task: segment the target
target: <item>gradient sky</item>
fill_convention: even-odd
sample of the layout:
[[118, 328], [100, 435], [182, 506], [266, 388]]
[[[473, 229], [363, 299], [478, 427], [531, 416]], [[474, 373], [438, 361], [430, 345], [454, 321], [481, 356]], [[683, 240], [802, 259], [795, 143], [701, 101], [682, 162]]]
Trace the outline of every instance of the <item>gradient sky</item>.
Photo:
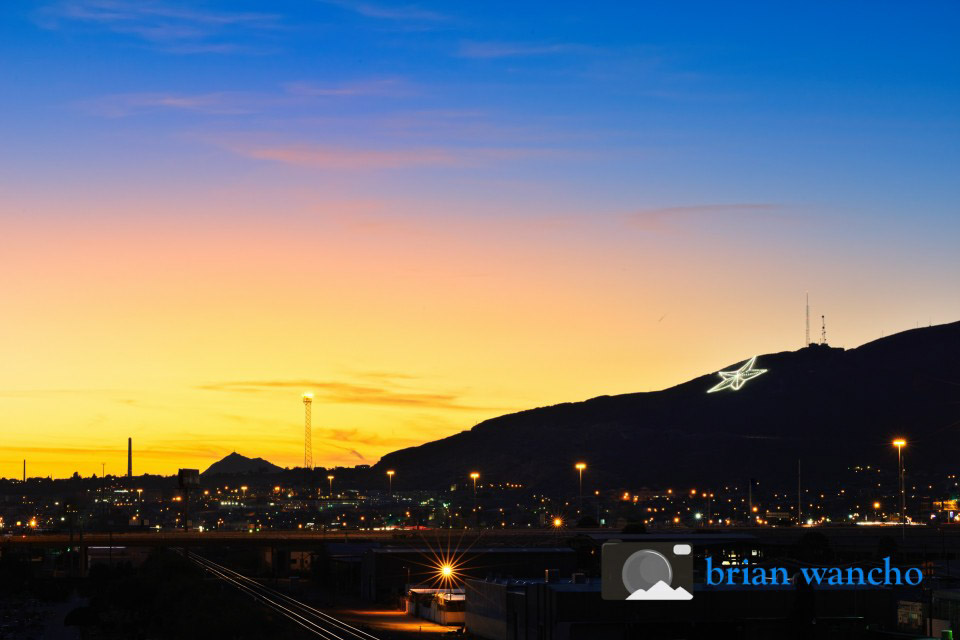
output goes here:
[[954, 2], [768, 3], [402, 3], [306, 0], [259, 2], [66, 0], [2, 3], [0, 25], [0, 476], [17, 477], [25, 456], [32, 476], [125, 472], [126, 436], [135, 438], [135, 472], [172, 473], [182, 466], [203, 468], [233, 450], [290, 467], [302, 463], [302, 391], [314, 390], [315, 462], [320, 465], [371, 463], [388, 451], [451, 434], [508, 411], [607, 394], [660, 389], [761, 353], [799, 348], [803, 342], [805, 290], [816, 318], [826, 314], [830, 343], [848, 348], [905, 328], [960, 319], [960, 43], [960, 6]]

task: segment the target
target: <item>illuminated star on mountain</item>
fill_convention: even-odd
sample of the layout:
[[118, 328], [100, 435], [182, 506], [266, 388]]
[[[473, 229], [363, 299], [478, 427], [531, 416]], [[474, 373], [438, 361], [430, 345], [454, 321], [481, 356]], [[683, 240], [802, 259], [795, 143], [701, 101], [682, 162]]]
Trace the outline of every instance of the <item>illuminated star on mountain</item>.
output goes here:
[[731, 371], [721, 371], [717, 373], [723, 380], [707, 391], [710, 393], [729, 388], [733, 390], [739, 390], [745, 382], [766, 372], [766, 369], [755, 369], [754, 365], [757, 356], [754, 356], [741, 366], [739, 369]]

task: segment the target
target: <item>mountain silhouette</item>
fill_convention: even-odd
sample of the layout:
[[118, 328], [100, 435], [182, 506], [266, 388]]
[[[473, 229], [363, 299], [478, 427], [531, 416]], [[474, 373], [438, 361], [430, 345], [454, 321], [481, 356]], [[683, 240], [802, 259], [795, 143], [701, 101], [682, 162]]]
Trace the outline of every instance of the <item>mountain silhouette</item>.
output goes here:
[[896, 474], [896, 452], [890, 443], [894, 437], [906, 437], [908, 444], [904, 451], [907, 473], [955, 471], [956, 443], [960, 434], [960, 322], [905, 331], [848, 350], [815, 344], [798, 350], [757, 356], [753, 367], [767, 371], [744, 382], [739, 390], [728, 387], [706, 393], [726, 379], [717, 373], [742, 369], [754, 354], [689, 381], [661, 391], [608, 396], [523, 411], [487, 420], [460, 434], [385, 455], [372, 471], [396, 470], [395, 487], [444, 488], [475, 470], [487, 481], [521, 483], [527, 487], [577, 492], [576, 461], [587, 462], [583, 488], [592, 493], [591, 487], [684, 487], [750, 478], [796, 485], [798, 459], [802, 461], [804, 479], [811, 482], [848, 477], [850, 467], [875, 464]]
[[201, 474], [205, 476], [218, 475], [231, 475], [257, 473], [275, 473], [283, 470], [282, 468], [271, 463], [261, 458], [249, 458], [235, 452], [234, 451], [219, 461], [214, 463]]

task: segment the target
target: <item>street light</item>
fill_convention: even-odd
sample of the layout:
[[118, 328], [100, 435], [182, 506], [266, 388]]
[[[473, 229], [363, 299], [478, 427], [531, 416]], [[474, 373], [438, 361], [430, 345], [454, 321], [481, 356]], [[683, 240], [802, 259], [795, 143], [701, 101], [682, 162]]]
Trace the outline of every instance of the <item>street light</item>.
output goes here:
[[477, 481], [480, 476], [478, 472], [475, 471], [470, 473], [470, 477], [473, 483], [473, 490], [474, 504], [473, 509], [475, 516], [477, 529], [479, 533], [480, 528], [480, 524], [478, 507], [477, 500]]
[[473, 489], [474, 497], [476, 497], [477, 485], [477, 481], [480, 476], [481, 475], [477, 472], [471, 472], [470, 475], [471, 480], [472, 478], [473, 485]]
[[902, 448], [906, 445], [906, 440], [902, 438], [897, 438], [891, 443], [897, 448], [898, 454], [898, 476], [900, 495], [900, 518], [902, 530], [902, 536], [905, 540], [905, 493], [904, 472], [902, 452]]
[[392, 479], [395, 474], [395, 470], [387, 470], [386, 473], [388, 477], [388, 481], [389, 493], [392, 497]]
[[332, 490], [332, 483], [334, 479], [334, 475], [328, 475], [327, 477], [329, 485], [329, 494], [332, 498], [333, 495]]
[[582, 512], [583, 500], [583, 472], [586, 468], [586, 463], [582, 462], [575, 463], [575, 468], [578, 472], [579, 476], [579, 495], [580, 509]]

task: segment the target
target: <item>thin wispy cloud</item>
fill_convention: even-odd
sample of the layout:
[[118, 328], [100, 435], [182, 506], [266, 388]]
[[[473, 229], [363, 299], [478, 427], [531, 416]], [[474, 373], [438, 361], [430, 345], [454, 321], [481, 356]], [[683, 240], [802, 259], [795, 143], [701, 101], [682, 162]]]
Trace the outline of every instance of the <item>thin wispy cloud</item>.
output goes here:
[[[112, 455], [126, 455], [125, 442], [117, 446], [98, 446], [94, 445], [72, 446], [12, 445], [0, 444], [0, 455], [11, 453], [18, 456], [29, 455], [44, 455], [53, 456], [76, 455], [93, 456]], [[194, 447], [180, 443], [171, 443], [163, 447], [138, 447], [135, 454], [138, 460], [142, 458], [157, 459], [169, 459], [173, 457], [207, 458], [216, 454], [218, 450], [213, 447]], [[109, 466], [106, 473], [112, 473]], [[100, 467], [97, 463], [98, 474]]]
[[128, 116], [138, 112], [167, 110], [219, 115], [240, 115], [254, 113], [260, 109], [262, 102], [249, 94], [225, 92], [213, 92], [198, 94], [157, 93], [143, 93], [115, 94], [84, 101], [78, 104], [84, 111], [96, 115], [113, 118]]
[[73, 394], [79, 395], [104, 394], [120, 394], [125, 392], [121, 389], [101, 388], [27, 388], [23, 389], [10, 389], [0, 390], [0, 398], [19, 398], [48, 397], [56, 395]]
[[400, 407], [417, 407], [433, 409], [478, 410], [498, 410], [494, 407], [481, 407], [464, 404], [458, 394], [439, 392], [432, 393], [414, 392], [381, 386], [363, 385], [341, 382], [299, 379], [301, 380], [271, 380], [231, 381], [199, 385], [197, 389], [209, 391], [252, 393], [281, 390], [313, 391], [319, 401], [352, 404], [374, 405]]
[[460, 44], [457, 55], [464, 58], [483, 59], [491, 59], [513, 57], [543, 56], [548, 55], [572, 53], [583, 53], [590, 50], [590, 47], [584, 45], [571, 43], [528, 43], [506, 42], [487, 42], [465, 41]]
[[179, 111], [210, 115], [245, 115], [274, 110], [312, 107], [325, 100], [406, 95], [413, 91], [399, 78], [365, 80], [348, 83], [317, 84], [308, 82], [287, 83], [275, 92], [226, 91], [198, 93], [151, 92], [112, 94], [85, 100], [77, 103], [80, 108], [90, 114], [113, 118], [153, 111]]
[[281, 16], [271, 13], [198, 10], [190, 3], [177, 3], [155, 0], [66, 0], [43, 7], [36, 15], [39, 26], [49, 29], [58, 29], [73, 25], [79, 25], [131, 36], [176, 53], [229, 53], [245, 48], [230, 38], [241, 34], [277, 28], [281, 25]]
[[253, 159], [271, 161], [289, 165], [329, 170], [368, 170], [431, 167], [476, 167], [491, 163], [535, 157], [559, 156], [570, 155], [566, 152], [547, 149], [517, 148], [451, 148], [361, 149], [338, 146], [293, 144], [261, 145], [225, 144], [226, 148], [239, 155]]
[[699, 218], [740, 217], [746, 215], [768, 214], [777, 212], [783, 208], [781, 204], [758, 202], [747, 202], [745, 203], [716, 203], [663, 207], [638, 210], [627, 216], [629, 223], [633, 226], [646, 230], [662, 230], [669, 227], [671, 222], [687, 221], [693, 218]]
[[382, 380], [412, 380], [417, 379], [419, 377], [409, 374], [391, 371], [362, 371], [352, 374], [356, 377], [367, 379]]
[[323, 0], [327, 4], [335, 5], [366, 17], [385, 20], [399, 21], [432, 22], [443, 21], [447, 19], [445, 15], [429, 10], [424, 9], [416, 5], [399, 5], [391, 6], [366, 2], [358, 2], [350, 0]]
[[478, 167], [497, 162], [515, 161], [532, 158], [569, 157], [573, 152], [553, 149], [514, 147], [438, 147], [383, 149], [361, 148], [319, 144], [250, 144], [230, 142], [219, 142], [221, 146], [238, 155], [256, 160], [266, 160], [294, 166], [330, 170], [359, 171], [385, 169], [408, 169], [426, 167]]
[[313, 437], [318, 440], [332, 440], [338, 442], [346, 442], [360, 445], [387, 448], [402, 448], [416, 444], [421, 440], [415, 437], [386, 437], [382, 435], [358, 429], [349, 428], [345, 429], [339, 428], [314, 427]]
[[384, 78], [337, 85], [335, 84], [320, 84], [309, 82], [296, 82], [284, 84], [283, 89], [290, 95], [310, 97], [347, 97], [370, 96], [393, 96], [408, 95], [415, 93], [408, 83], [399, 78]]
[[456, 155], [442, 149], [376, 150], [364, 150], [314, 145], [255, 147], [234, 149], [238, 154], [252, 159], [267, 160], [289, 165], [327, 169], [361, 170], [370, 169], [393, 169], [423, 167], [459, 166], [463, 163]]
[[105, 117], [122, 117], [149, 111], [175, 111], [190, 112], [208, 115], [244, 115], [284, 109], [309, 108], [330, 100], [370, 97], [403, 96], [413, 94], [413, 89], [401, 79], [397, 78], [360, 80], [353, 82], [320, 84], [309, 82], [295, 82], [283, 84], [277, 91], [226, 91], [197, 93], [147, 92], [110, 94], [81, 101], [76, 105], [88, 113]]

